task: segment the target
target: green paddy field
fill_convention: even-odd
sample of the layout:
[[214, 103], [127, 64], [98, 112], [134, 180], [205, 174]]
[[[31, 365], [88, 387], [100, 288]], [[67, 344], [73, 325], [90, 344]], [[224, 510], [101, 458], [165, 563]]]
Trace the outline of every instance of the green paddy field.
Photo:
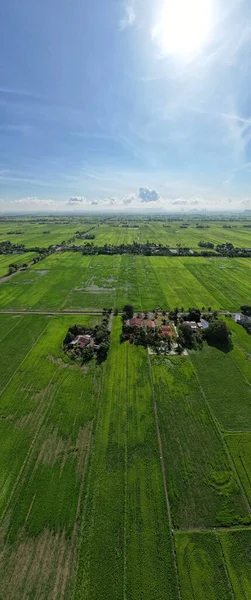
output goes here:
[[[92, 326], [98, 323], [103, 306], [121, 309], [130, 301], [136, 310], [169, 309], [193, 306], [237, 312], [241, 304], [251, 304], [251, 259], [241, 259], [114, 256], [84, 256], [80, 253], [65, 252], [54, 254], [0, 284], [0, 569], [0, 600], [251, 600], [251, 337], [229, 317], [223, 316], [232, 330], [232, 348], [227, 353], [204, 344], [203, 350], [189, 351], [187, 356], [149, 356], [146, 349], [120, 342], [121, 316], [112, 316], [111, 343], [107, 360], [99, 366], [93, 361], [80, 367], [62, 352], [62, 342], [69, 327], [75, 323]], [[83, 218], [83, 222], [57, 223], [59, 239], [64, 228], [66, 241], [79, 228], [97, 227], [96, 241], [108, 243], [106, 227], [114, 237], [119, 229], [129, 236], [138, 233], [154, 241], [150, 235], [176, 235], [161, 223], [128, 221], [128, 226]], [[13, 222], [0, 226], [0, 236], [5, 240], [6, 231], [27, 227], [27, 237], [30, 223]], [[26, 262], [21, 255], [0, 255], [0, 271], [12, 262]], [[223, 229], [227, 236], [251, 236], [240, 221], [234, 229]], [[204, 234], [218, 236], [221, 225], [211, 224]], [[199, 235], [193, 223], [183, 234]], [[54, 227], [52, 222], [38, 224], [46, 231]], [[34, 232], [36, 237], [50, 234]]]
[[120, 256], [84, 256], [80, 253], [67, 252], [62, 254], [54, 254], [7, 281], [0, 288], [0, 309], [73, 310], [84, 310], [91, 311], [100, 310], [104, 307], [118, 307], [120, 311], [127, 302], [132, 303], [136, 310], [152, 310], [156, 307], [163, 309], [194, 306], [225, 310], [238, 310], [241, 304], [249, 303], [251, 295], [251, 262], [247, 259], [229, 259], [193, 257], [154, 257]]

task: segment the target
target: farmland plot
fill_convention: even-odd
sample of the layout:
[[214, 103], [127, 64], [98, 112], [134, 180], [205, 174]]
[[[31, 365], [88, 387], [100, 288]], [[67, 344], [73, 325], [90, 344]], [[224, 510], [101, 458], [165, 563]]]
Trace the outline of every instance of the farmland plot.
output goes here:
[[222, 533], [220, 537], [225, 558], [226, 564], [231, 581], [234, 596], [235, 600], [249, 600], [251, 597], [251, 563], [250, 559], [251, 537], [251, 529], [248, 530], [230, 531]]
[[29, 263], [36, 255], [36, 253], [32, 252], [28, 252], [26, 253], [20, 254], [16, 254], [0, 255], [0, 277], [4, 277], [4, 276], [8, 275], [9, 267], [10, 264], [16, 264], [21, 266], [25, 263]]
[[35, 317], [30, 315], [23, 317], [18, 316], [12, 317], [4, 315], [0, 315], [0, 339], [1, 343], [0, 362], [0, 393], [1, 393], [11, 377], [22, 362], [23, 360], [36, 343], [38, 338], [49, 323], [48, 317], [42, 316]]
[[193, 276], [214, 296], [216, 302], [209, 304], [215, 308], [221, 307], [225, 310], [234, 310], [243, 304], [248, 304], [250, 300], [251, 290], [251, 261], [244, 259], [220, 259], [220, 258], [208, 260], [192, 259], [196, 261], [194, 262], [190, 259], [184, 258], [184, 263]]
[[194, 532], [192, 533], [176, 533], [175, 540], [177, 553], [182, 595], [182, 600], [195, 600], [199, 599], [208, 600], [233, 600], [232, 590], [223, 555], [219, 538], [216, 533], [208, 532]]
[[79, 529], [82, 515], [86, 476], [93, 437], [93, 426], [99, 394], [102, 367], [89, 366], [83, 370], [66, 359], [60, 347], [69, 325], [69, 318], [63, 317], [59, 319], [46, 320], [48, 324], [37, 343], [22, 363], [22, 368], [16, 371], [0, 400], [2, 449], [0, 466], [1, 478], [1, 522], [0, 596], [9, 600], [23, 597], [41, 598], [72, 598], [71, 589], [77, 557]]
[[225, 322], [231, 330], [232, 334], [232, 347], [230, 355], [239, 369], [242, 373], [245, 380], [251, 385], [251, 337], [248, 333], [243, 327], [236, 323], [230, 318], [224, 318]]
[[236, 468], [241, 482], [244, 488], [250, 504], [251, 506], [251, 433], [247, 433], [241, 434], [229, 434], [225, 435], [225, 438], [233, 459]]
[[222, 440], [209, 413], [192, 364], [189, 358], [175, 357], [168, 359], [155, 357], [151, 359], [155, 396], [158, 405], [159, 421], [162, 440], [173, 523], [175, 528], [188, 529], [199, 527], [222, 525], [249, 521], [248, 510], [248, 504], [245, 497], [241, 492], [233, 470], [226, 454]]
[[101, 309], [105, 306], [117, 307], [121, 310], [126, 302], [132, 303], [136, 310], [151, 310], [155, 307], [166, 309], [177, 306], [187, 308], [191, 306], [210, 306], [214, 309], [238, 309], [241, 304], [249, 301], [251, 290], [249, 261], [233, 260], [227, 262], [232, 268], [220, 269], [220, 258], [212, 261], [201, 258], [144, 257], [140, 256], [85, 256], [77, 253], [54, 254], [30, 268], [24, 273], [19, 273], [12, 279], [0, 286], [0, 309], [12, 309], [61, 310]]
[[93, 600], [126, 598], [132, 600], [143, 598], [160, 600], [165, 599], [175, 600], [178, 596], [170, 533], [168, 523], [156, 435], [151, 390], [148, 373], [147, 360], [145, 350], [119, 343], [121, 327], [120, 319], [117, 318], [112, 331], [112, 342], [107, 362], [99, 413], [97, 423], [95, 445], [92, 455], [88, 495], [86, 501], [86, 515], [83, 525], [75, 599], [82, 598]]
[[251, 429], [251, 387], [239, 367], [235, 361], [234, 354], [230, 353], [225, 353], [215, 348], [210, 347], [205, 344], [202, 352], [193, 353], [191, 357], [201, 385], [208, 400], [215, 416], [222, 430], [229, 431], [247, 431]]

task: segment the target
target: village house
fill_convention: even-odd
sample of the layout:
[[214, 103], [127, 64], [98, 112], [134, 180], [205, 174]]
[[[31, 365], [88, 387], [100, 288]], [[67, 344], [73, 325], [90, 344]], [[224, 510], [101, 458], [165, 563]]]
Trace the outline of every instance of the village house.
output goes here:
[[198, 323], [194, 321], [185, 321], [184, 323], [190, 326], [192, 330], [195, 330], [199, 328], [199, 330], [202, 326], [201, 322], [198, 322]]
[[128, 325], [132, 327], [142, 327], [143, 325], [143, 318], [141, 317], [133, 317], [133, 318], [128, 320], [126, 323]]
[[161, 333], [162, 337], [168, 337], [172, 335], [172, 333], [171, 329], [169, 325], [162, 325], [161, 329]]
[[83, 348], [91, 343], [92, 339], [91, 335], [87, 334], [83, 335], [79, 335], [74, 338], [71, 343], [72, 346], [77, 346], [82, 349]]

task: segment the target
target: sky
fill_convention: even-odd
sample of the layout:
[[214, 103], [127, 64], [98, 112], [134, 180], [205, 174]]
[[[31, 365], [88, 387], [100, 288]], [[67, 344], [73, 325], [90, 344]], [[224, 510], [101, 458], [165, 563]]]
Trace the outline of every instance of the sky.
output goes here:
[[0, 213], [36, 212], [129, 211], [162, 211], [240, 210], [251, 209], [251, 0], [91, 0], [2, 0], [0, 8]]

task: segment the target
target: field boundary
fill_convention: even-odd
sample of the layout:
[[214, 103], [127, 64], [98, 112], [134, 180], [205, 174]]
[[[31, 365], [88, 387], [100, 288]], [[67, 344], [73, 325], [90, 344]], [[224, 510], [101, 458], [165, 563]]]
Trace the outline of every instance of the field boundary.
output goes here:
[[218, 534], [216, 534], [216, 537], [220, 546], [223, 559], [223, 562], [226, 575], [228, 583], [229, 583], [229, 589], [230, 589], [233, 600], [235, 599], [235, 595], [231, 579], [227, 565], [223, 547], [221, 539], [221, 536]]

